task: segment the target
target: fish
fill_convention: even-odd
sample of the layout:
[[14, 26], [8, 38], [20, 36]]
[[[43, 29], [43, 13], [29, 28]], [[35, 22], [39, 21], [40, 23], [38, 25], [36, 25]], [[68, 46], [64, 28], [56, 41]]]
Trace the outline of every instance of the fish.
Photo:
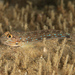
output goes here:
[[[36, 42], [42, 41], [45, 37], [46, 39], [55, 39], [55, 38], [58, 38], [58, 39], [71, 38], [72, 37], [70, 33], [66, 33], [59, 30], [51, 30], [50, 28], [49, 30], [36, 30], [36, 31], [28, 31], [28, 32], [24, 32], [24, 31], [23, 32], [20, 31], [20, 32], [19, 31], [12, 31], [11, 33], [10, 31], [5, 32], [0, 38], [1, 43], [5, 45], [12, 46], [14, 47], [17, 46], [18, 47], [18, 46], [20, 47], [22, 46], [30, 43], [35, 43]], [[73, 37], [74, 40], [75, 36]], [[75, 34], [74, 34], [75, 35]]]

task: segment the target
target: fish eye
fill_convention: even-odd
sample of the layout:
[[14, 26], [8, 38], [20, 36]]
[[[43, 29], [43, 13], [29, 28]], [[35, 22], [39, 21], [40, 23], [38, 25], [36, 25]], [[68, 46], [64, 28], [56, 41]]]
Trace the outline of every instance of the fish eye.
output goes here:
[[12, 38], [12, 35], [10, 34], [7, 35], [8, 38]]

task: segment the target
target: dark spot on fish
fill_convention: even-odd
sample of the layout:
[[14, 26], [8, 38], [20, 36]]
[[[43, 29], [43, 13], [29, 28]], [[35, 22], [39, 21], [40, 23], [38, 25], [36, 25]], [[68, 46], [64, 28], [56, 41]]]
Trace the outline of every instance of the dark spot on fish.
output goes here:
[[46, 38], [51, 38], [51, 36], [47, 36]]
[[66, 38], [70, 38], [70, 35], [66, 35]]

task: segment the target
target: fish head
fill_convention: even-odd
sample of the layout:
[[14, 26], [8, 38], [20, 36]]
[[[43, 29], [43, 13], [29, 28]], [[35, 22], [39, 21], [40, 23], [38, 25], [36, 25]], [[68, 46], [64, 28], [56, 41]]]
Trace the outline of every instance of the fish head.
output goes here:
[[19, 44], [20, 40], [19, 40], [15, 37], [8, 31], [4, 33], [0, 38], [0, 42], [5, 45], [12, 46], [19, 46]]

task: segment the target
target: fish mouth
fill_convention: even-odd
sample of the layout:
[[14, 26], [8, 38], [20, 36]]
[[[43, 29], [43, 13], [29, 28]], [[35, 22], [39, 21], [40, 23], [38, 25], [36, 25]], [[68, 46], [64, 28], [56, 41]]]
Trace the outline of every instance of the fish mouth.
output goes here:
[[4, 43], [5, 45], [15, 47], [20, 47], [20, 46], [13, 43], [14, 44], [8, 44]]
[[17, 42], [13, 41], [15, 42], [9, 41], [8, 40], [4, 42], [0, 42], [3, 44], [9, 46], [14, 46], [12, 47], [16, 46], [19, 47], [19, 42], [15, 41]]

